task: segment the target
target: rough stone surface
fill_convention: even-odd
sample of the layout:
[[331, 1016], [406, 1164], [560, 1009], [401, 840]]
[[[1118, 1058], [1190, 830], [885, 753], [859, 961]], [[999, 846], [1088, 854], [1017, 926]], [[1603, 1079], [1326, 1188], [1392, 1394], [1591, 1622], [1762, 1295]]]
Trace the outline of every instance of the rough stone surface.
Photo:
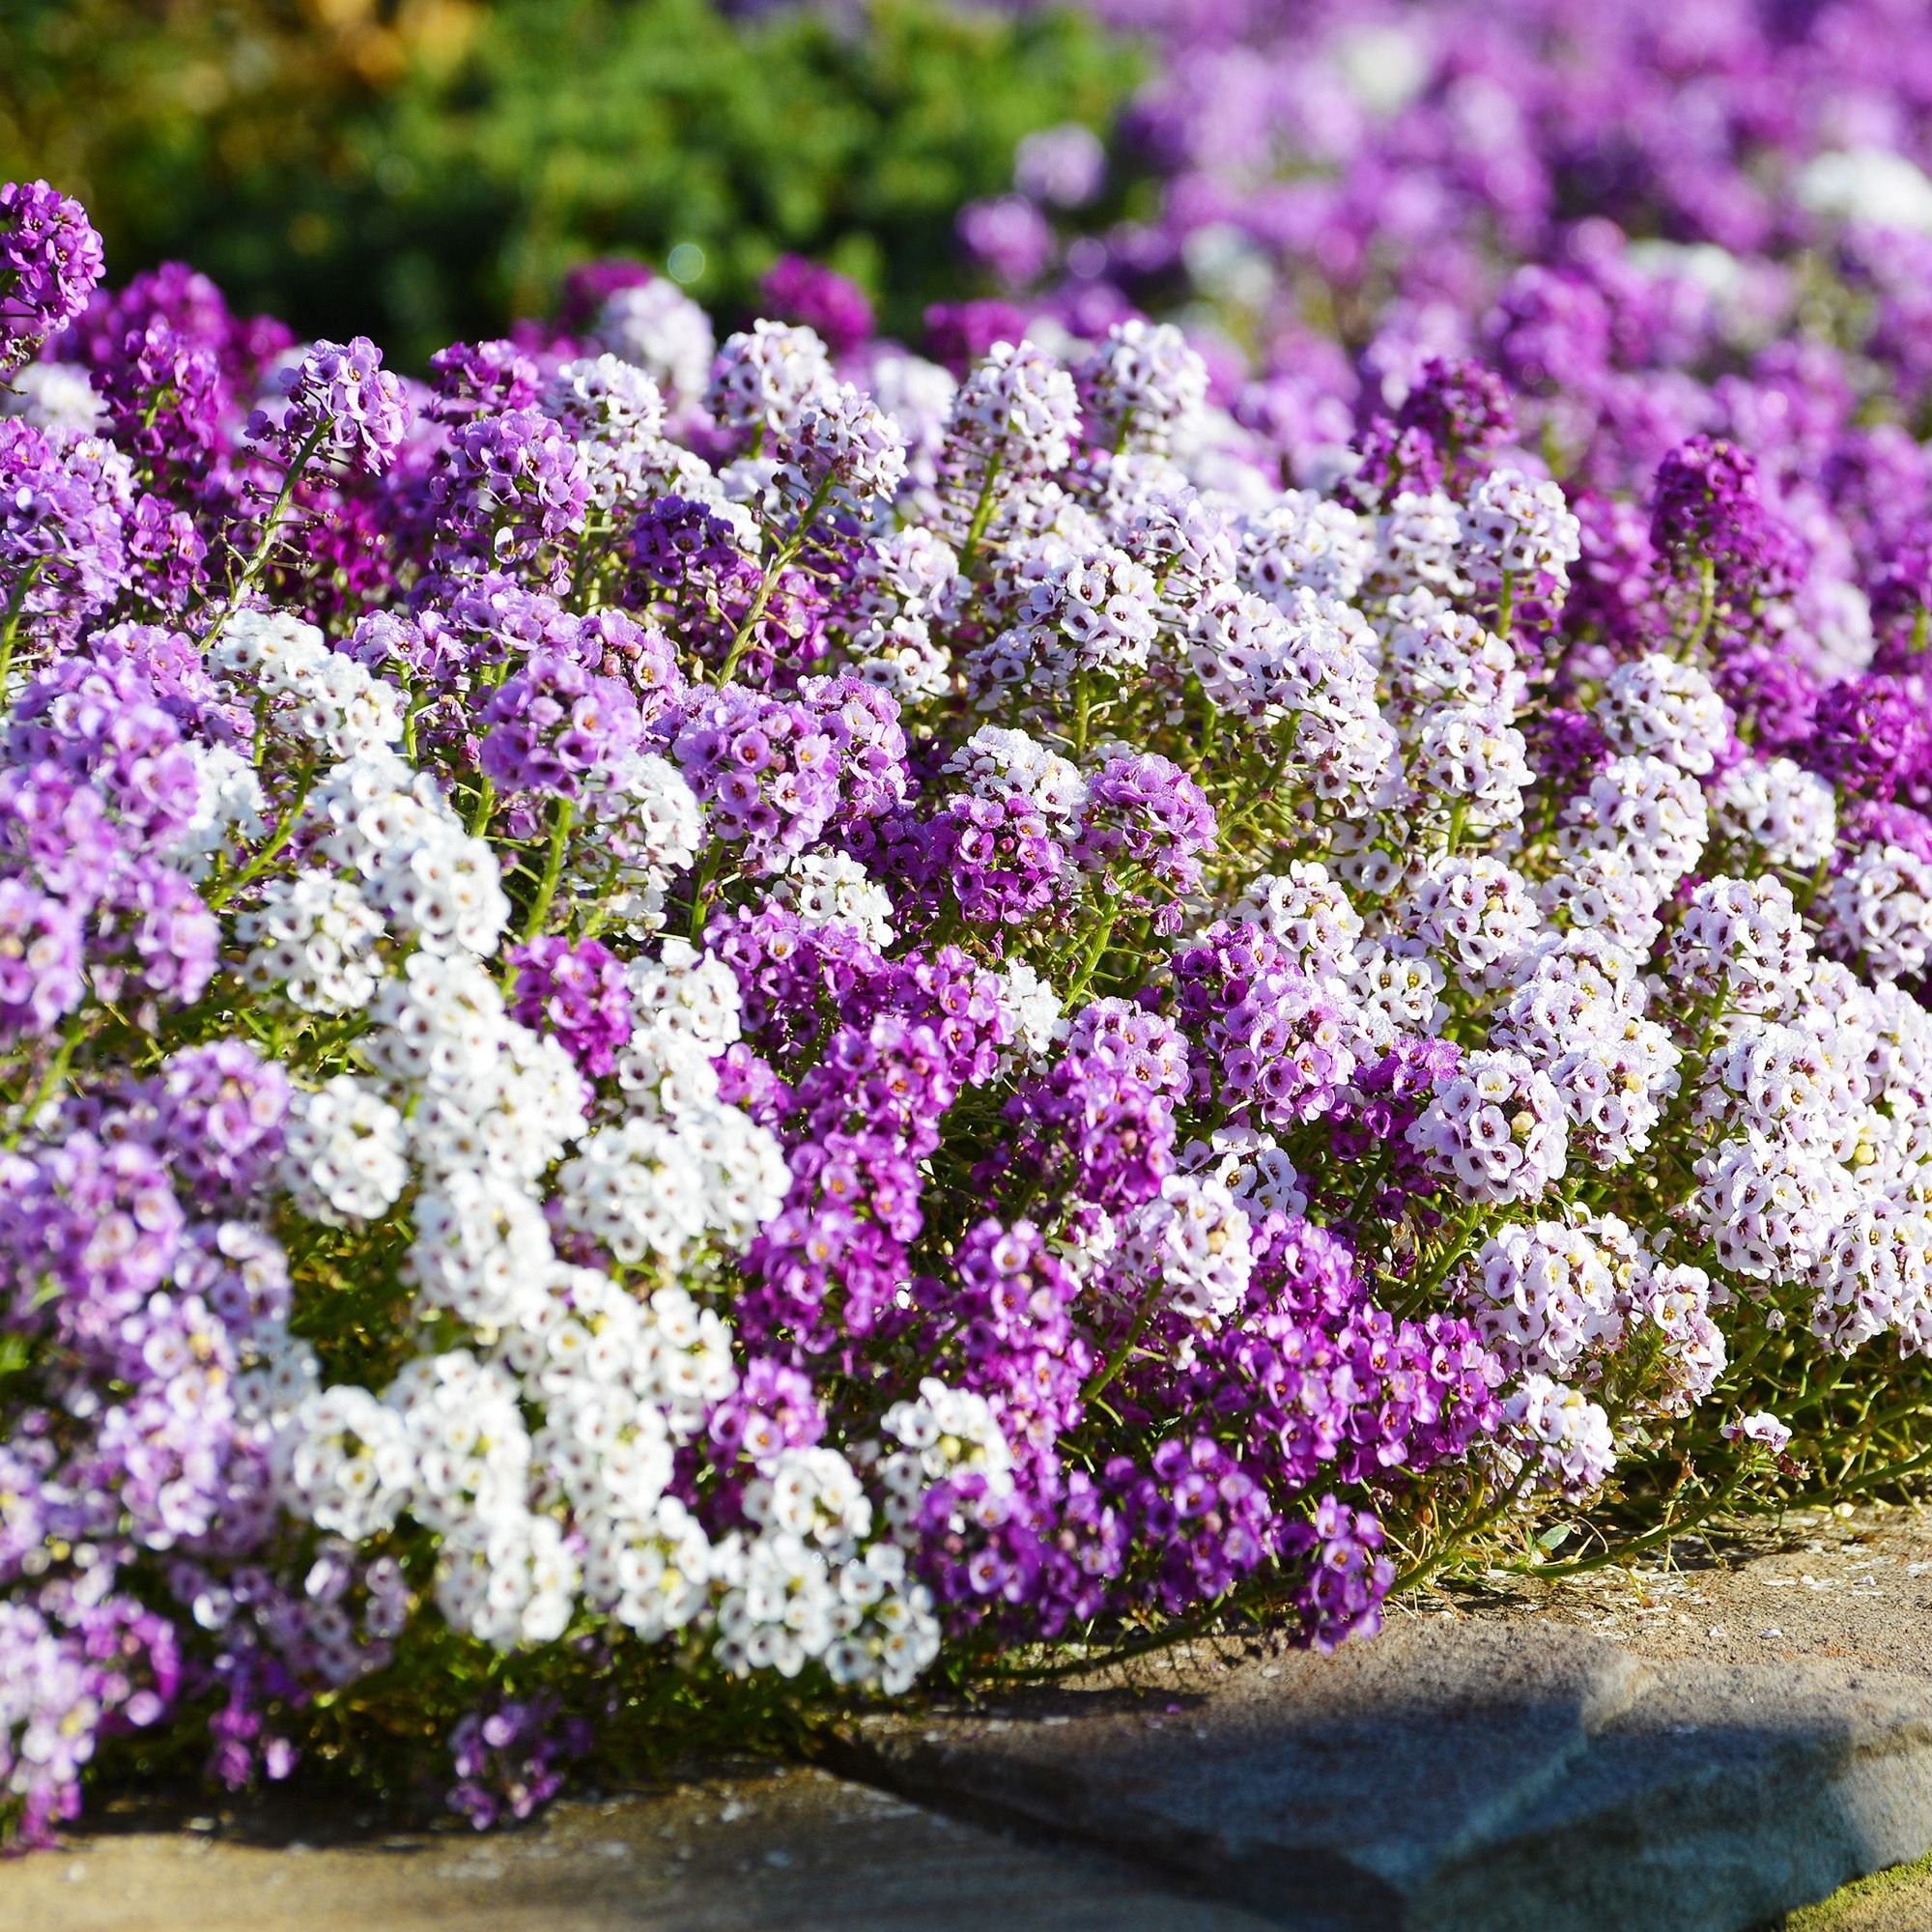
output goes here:
[[1825, 1897], [1845, 1880], [1921, 1858], [1932, 1838], [1932, 1513], [1816, 1511], [1724, 1544], [1689, 1537], [1634, 1565], [1554, 1581], [1497, 1571], [1405, 1605], [1382, 1639], [1325, 1660], [1255, 1646], [1199, 1644], [988, 1710], [877, 1720], [849, 1732], [826, 1771], [713, 1779], [662, 1794], [560, 1805], [536, 1828], [491, 1836], [337, 1833], [303, 1809], [172, 1834], [108, 1817], [56, 1852], [0, 1865], [0, 1926], [62, 1932], [708, 1932], [758, 1927], [1044, 1932], [1239, 1932], [1256, 1927], [1655, 1932], [1932, 1932], [1932, 1859]]
[[1652, 1659], [1674, 1658], [1731, 1663], [1855, 1662], [1900, 1673], [1932, 1675], [1932, 1510], [1868, 1508], [1805, 1511], [1721, 1542], [1690, 1536], [1631, 1567], [1598, 1570], [1553, 1584], [1498, 1572], [1426, 1599], [1414, 1608], [1517, 1621], [1526, 1617], [1582, 1628]]
[[1426, 1927], [1432, 1932], [1733, 1931], [1819, 1898], [1861, 1872], [1918, 1856], [1932, 1842], [1932, 1682], [1835, 1662], [1797, 1669], [1655, 1662], [1575, 1629], [1472, 1618], [1414, 1617], [1332, 1660], [1292, 1655], [1217, 1664], [1196, 1656], [1138, 1689], [1102, 1678], [990, 1715], [867, 1725], [850, 1735], [846, 1765], [935, 1803], [1116, 1849], [1297, 1929]]
[[536, 1828], [484, 1837], [448, 1833], [378, 1836], [323, 1845], [250, 1843], [228, 1834], [99, 1832], [80, 1834], [65, 1849], [0, 1865], [0, 1926], [26, 1932], [977, 1932], [1002, 1925], [1040, 1932], [1260, 1932], [1265, 1922], [1235, 1907], [1192, 1898], [1094, 1855], [1045, 1853], [822, 1773], [804, 1771], [686, 1787], [664, 1796], [556, 1805]]

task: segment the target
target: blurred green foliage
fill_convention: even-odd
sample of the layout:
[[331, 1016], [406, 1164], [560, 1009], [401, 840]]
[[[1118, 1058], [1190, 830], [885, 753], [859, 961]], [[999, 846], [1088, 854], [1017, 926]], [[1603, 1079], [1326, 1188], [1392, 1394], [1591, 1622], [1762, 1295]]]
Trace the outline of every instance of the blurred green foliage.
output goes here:
[[1030, 129], [1074, 119], [1103, 129], [1135, 77], [1136, 58], [1075, 14], [955, 13], [935, 0], [871, 0], [841, 13], [801, 7], [736, 23], [702, 0], [0, 0], [0, 179], [43, 175], [85, 202], [105, 238], [114, 279], [167, 257], [206, 269], [242, 308], [276, 312], [306, 333], [369, 333], [411, 367], [447, 340], [498, 332], [512, 315], [544, 312], [568, 266], [601, 252], [631, 252], [660, 264], [678, 243], [690, 292], [727, 314], [746, 302], [775, 254], [791, 249], [833, 263], [873, 293], [889, 329], [914, 329], [924, 303], [961, 293], [952, 221], [961, 202], [1007, 187], [1015, 142]]

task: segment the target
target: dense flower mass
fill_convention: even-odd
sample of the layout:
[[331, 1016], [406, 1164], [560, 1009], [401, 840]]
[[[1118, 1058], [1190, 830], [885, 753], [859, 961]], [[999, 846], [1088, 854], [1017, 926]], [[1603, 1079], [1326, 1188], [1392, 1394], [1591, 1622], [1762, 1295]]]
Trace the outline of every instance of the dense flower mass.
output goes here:
[[[526, 1814], [601, 1746], [669, 1746], [678, 1715], [897, 1693], [1044, 1641], [1106, 1645], [1261, 1614], [1324, 1648], [1376, 1631], [1391, 1590], [1476, 1547], [1531, 1560], [1553, 1517], [1594, 1538], [1910, 1462], [1912, 1407], [1852, 1407], [1882, 1370], [1918, 1388], [1932, 1348], [1932, 717], [1924, 683], [1930, 467], [1876, 375], [1907, 355], [1904, 249], [1842, 231], [1838, 292], [1886, 264], [1883, 299], [1806, 304], [1816, 333], [1746, 346], [1764, 316], [1704, 260], [1647, 269], [1600, 229], [1484, 283], [1480, 325], [1430, 321], [1424, 250], [1329, 264], [1371, 315], [1370, 266], [1404, 291], [1353, 355], [1283, 330], [1252, 375], [1208, 328], [1133, 315], [1094, 287], [1048, 318], [987, 302], [934, 318], [934, 362], [879, 340], [857, 290], [806, 262], [774, 267], [768, 318], [726, 337], [665, 279], [587, 271], [564, 324], [439, 354], [429, 386], [395, 376], [369, 342], [296, 344], [176, 269], [107, 294], [85, 216], [39, 183], [1, 196], [0, 604], [0, 1823], [34, 1843], [76, 1812], [86, 1766], [163, 1735], [229, 1787], [288, 1776], [315, 1741], [360, 1764], [401, 1752], [474, 1825]], [[1064, 134], [1022, 153], [1020, 192], [1063, 217], [1094, 197], [1105, 156]], [[1009, 207], [976, 212], [966, 233], [1021, 280], [1055, 237]], [[1367, 112], [1298, 123], [1307, 138], [1376, 153]], [[1276, 208], [1336, 244], [1331, 197]], [[1455, 226], [1438, 272], [1496, 267]], [[1387, 184], [1361, 162], [1359, 221]]]

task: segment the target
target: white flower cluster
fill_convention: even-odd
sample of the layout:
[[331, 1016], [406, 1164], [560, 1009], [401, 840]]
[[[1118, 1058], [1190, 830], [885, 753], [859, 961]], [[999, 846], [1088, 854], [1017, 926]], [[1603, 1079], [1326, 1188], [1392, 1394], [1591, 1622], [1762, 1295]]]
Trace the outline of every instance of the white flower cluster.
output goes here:
[[1206, 406], [1208, 383], [1207, 366], [1179, 327], [1135, 318], [1117, 324], [1075, 371], [1091, 440], [1117, 453], [1131, 449], [1161, 453], [1175, 440], [1187, 439]]
[[882, 1433], [900, 1447], [883, 1452], [875, 1444], [869, 1458], [886, 1492], [885, 1516], [895, 1533], [906, 1534], [915, 1524], [925, 1491], [957, 1475], [981, 1475], [994, 1494], [1009, 1493], [1012, 1486], [1010, 1448], [986, 1399], [977, 1394], [950, 1387], [934, 1377], [922, 1378], [917, 1397], [893, 1404], [880, 1422]]
[[1192, 1321], [1214, 1326], [1236, 1312], [1246, 1296], [1253, 1265], [1249, 1217], [1223, 1181], [1191, 1174], [1174, 1174], [1163, 1179], [1160, 1195], [1130, 1211], [1122, 1229], [1119, 1258], [1125, 1281], [1158, 1292], [1163, 1303]]
[[1783, 756], [1765, 760], [1746, 759], [1729, 766], [1709, 792], [1714, 836], [1755, 847], [1764, 864], [1808, 873], [1827, 861], [1834, 849], [1837, 832], [1836, 797], [1828, 782]]
[[1051, 826], [1071, 830], [1087, 805], [1087, 784], [1076, 765], [1021, 730], [983, 724], [948, 759], [946, 771], [960, 781], [963, 789], [979, 797], [1002, 800], [1016, 794], [1025, 798]]
[[1618, 753], [1659, 756], [1682, 771], [1701, 776], [1710, 773], [1730, 739], [1730, 717], [1722, 700], [1701, 669], [1661, 654], [1653, 654], [1619, 667], [1606, 681], [1597, 716], [1607, 741]]
[[349, 656], [330, 650], [318, 628], [286, 612], [247, 608], [231, 611], [208, 655], [209, 667], [248, 709], [263, 711], [269, 727], [289, 742], [297, 756], [311, 764], [347, 759], [394, 746], [403, 735], [402, 695]]
[[717, 352], [704, 398], [705, 408], [721, 426], [741, 431], [782, 433], [796, 427], [809, 410], [827, 404], [838, 388], [823, 340], [810, 328], [761, 320], [751, 330], [730, 335]]
[[716, 341], [708, 315], [668, 277], [657, 277], [641, 285], [619, 290], [608, 298], [593, 326], [592, 338], [598, 346], [646, 373], [668, 398], [683, 407], [697, 403], [710, 378]]
[[837, 923], [850, 926], [874, 947], [887, 948], [894, 942], [891, 894], [870, 879], [864, 867], [844, 853], [806, 854], [792, 862], [774, 887], [770, 897], [795, 911], [804, 923], [818, 925]]
[[1467, 1201], [1503, 1204], [1537, 1200], [1564, 1172], [1568, 1149], [1568, 1125], [1560, 1095], [1548, 1076], [1520, 1054], [1504, 1048], [1467, 1054], [1458, 1074], [1436, 1088], [1428, 1107], [1407, 1130], [1408, 1144]]

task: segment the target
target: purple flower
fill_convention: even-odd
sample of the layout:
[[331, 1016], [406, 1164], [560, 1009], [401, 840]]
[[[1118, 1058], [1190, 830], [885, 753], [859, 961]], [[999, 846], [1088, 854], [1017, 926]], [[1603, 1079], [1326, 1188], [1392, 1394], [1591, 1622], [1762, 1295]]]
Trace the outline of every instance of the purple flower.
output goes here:
[[178, 1051], [164, 1063], [157, 1084], [157, 1146], [164, 1150], [180, 1184], [206, 1208], [224, 1199], [244, 1203], [263, 1185], [281, 1151], [291, 1091], [287, 1075], [278, 1064], [264, 1060], [245, 1040], [226, 1039]]
[[505, 1819], [526, 1820], [549, 1803], [562, 1785], [567, 1766], [589, 1750], [593, 1734], [586, 1720], [563, 1714], [555, 1697], [546, 1694], [526, 1700], [507, 1699], [468, 1713], [456, 1725], [448, 1744], [458, 1781], [446, 1793], [446, 1804], [480, 1832]]
[[383, 368], [381, 354], [367, 337], [356, 336], [345, 345], [319, 339], [297, 365], [281, 373], [276, 385], [281, 405], [279, 415], [258, 409], [248, 422], [249, 439], [272, 449], [281, 462], [291, 464], [310, 445], [327, 462], [380, 477], [409, 435], [413, 412], [399, 378]]
[[657, 279], [652, 270], [639, 261], [613, 256], [593, 259], [575, 266], [565, 273], [557, 317], [557, 327], [574, 335], [588, 329], [611, 298], [623, 290], [645, 286]]
[[617, 680], [590, 671], [578, 659], [551, 649], [535, 652], [491, 696], [479, 716], [483, 733], [479, 758], [483, 770], [504, 791], [534, 790], [575, 800], [608, 781], [640, 748], [642, 726], [637, 703]]
[[1018, 194], [967, 203], [955, 219], [959, 236], [968, 253], [1009, 288], [1024, 288], [1036, 281], [1052, 259], [1055, 243], [1051, 225], [1033, 202]]
[[1200, 884], [1203, 855], [1212, 849], [1217, 829], [1215, 812], [1199, 785], [1174, 762], [1154, 753], [1111, 757], [1091, 783], [1073, 856], [1082, 866], [1104, 870], [1123, 856], [1177, 892], [1189, 892]]
[[1932, 730], [1928, 730], [1923, 696], [1913, 681], [1872, 674], [1828, 687], [1818, 698], [1804, 762], [1843, 790], [1885, 804], [1921, 776], [1932, 753]]
[[1733, 443], [1698, 435], [1673, 449], [1659, 467], [1654, 487], [1650, 543], [1668, 569], [1694, 579], [1705, 565], [1711, 568], [1719, 594], [1729, 604], [1780, 595], [1794, 588], [1804, 574], [1803, 556], [1790, 530], [1765, 505], [1755, 461]]
[[1203, 935], [1203, 943], [1177, 955], [1174, 967], [1181, 1024], [1198, 1033], [1209, 1053], [1195, 1068], [1195, 1094], [1204, 1100], [1219, 1095], [1232, 1111], [1251, 1110], [1261, 1123], [1285, 1129], [1325, 1114], [1356, 1073], [1356, 1058], [1337, 1006], [1301, 973], [1279, 941], [1264, 927], [1237, 922], [1217, 923]]
[[960, 378], [998, 342], [1018, 343], [1026, 331], [1027, 314], [1005, 300], [982, 299], [952, 304], [934, 304], [925, 311], [926, 347], [931, 355]]
[[80, 204], [56, 192], [43, 179], [28, 183], [0, 183], [0, 378], [28, 359], [40, 345], [82, 313], [104, 267], [102, 244]]
[[69, 905], [17, 878], [0, 878], [0, 1035], [47, 1034], [79, 1004], [84, 991], [80, 919]]
[[820, 838], [840, 802], [831, 736], [817, 711], [732, 685], [695, 697], [672, 743], [672, 753], [694, 792], [709, 810], [711, 827], [718, 836], [745, 846], [747, 866], [761, 872], [781, 869], [786, 858], [809, 849]]
[[122, 1362], [121, 1327], [168, 1278], [182, 1238], [185, 1218], [164, 1166], [154, 1151], [132, 1141], [106, 1145], [83, 1131], [56, 1145], [0, 1157], [0, 1263], [12, 1302], [7, 1324], [32, 1332], [49, 1324], [65, 1343], [111, 1366]]
[[613, 1071], [618, 1052], [632, 1036], [634, 1018], [623, 965], [596, 939], [572, 944], [558, 936], [548, 936], [511, 950], [508, 958], [519, 971], [510, 1011], [523, 1024], [560, 1040], [580, 1068], [588, 1076], [601, 1077]]
[[124, 524], [132, 498], [131, 474], [124, 456], [97, 439], [46, 434], [16, 418], [0, 418], [0, 611], [18, 611], [35, 623], [49, 643], [71, 639], [90, 616], [108, 606], [128, 578], [128, 562]]
[[143, 856], [127, 861], [114, 875], [92, 912], [88, 941], [89, 977], [100, 997], [112, 1001], [126, 997], [131, 986], [185, 1006], [198, 999], [215, 970], [220, 936], [218, 921], [182, 876], [159, 861]]
[[436, 353], [430, 359], [435, 393], [428, 412], [437, 422], [460, 424], [479, 416], [530, 408], [536, 403], [540, 382], [539, 366], [516, 344], [502, 339], [471, 343], [457, 343]]
[[760, 289], [762, 311], [781, 320], [813, 328], [835, 356], [843, 356], [862, 347], [871, 336], [875, 323], [871, 304], [856, 284], [834, 270], [797, 255], [785, 254], [778, 259], [764, 276]]
[[580, 530], [588, 502], [588, 483], [581, 455], [556, 423], [534, 408], [521, 408], [479, 417], [456, 429], [432, 489], [440, 550], [455, 566], [473, 568], [491, 558], [506, 567], [532, 563], [547, 549]]

